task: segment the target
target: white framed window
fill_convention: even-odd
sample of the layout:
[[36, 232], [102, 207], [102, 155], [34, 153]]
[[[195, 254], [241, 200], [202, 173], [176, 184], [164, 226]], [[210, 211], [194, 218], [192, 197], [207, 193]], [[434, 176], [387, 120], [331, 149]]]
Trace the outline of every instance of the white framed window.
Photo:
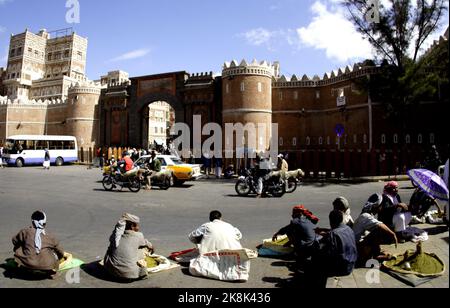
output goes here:
[[283, 146], [284, 142], [283, 138], [281, 136], [279, 139], [279, 145], [282, 146]]
[[363, 136], [363, 143], [366, 144], [367, 144], [367, 136], [365, 133]]
[[243, 82], [241, 82], [240, 88], [242, 93], [243, 92], [245, 91], [245, 83]]
[[394, 144], [398, 144], [398, 134], [394, 134], [393, 139]]
[[417, 139], [417, 143], [420, 144], [424, 143], [423, 142], [423, 135], [421, 134], [419, 134]]
[[386, 136], [387, 135], [383, 134], [381, 136], [381, 142], [382, 144], [386, 144]]
[[434, 144], [435, 142], [435, 137], [434, 133], [431, 133], [430, 136], [430, 144]]
[[311, 143], [311, 139], [308, 135], [308, 137], [306, 137], [306, 144], [308, 147]]
[[411, 138], [409, 134], [408, 133], [405, 137], [405, 142], [406, 144], [410, 144], [411, 142]]
[[262, 91], [262, 83], [260, 82], [258, 82], [258, 92], [261, 93]]
[[299, 91], [294, 91], [294, 100], [298, 100], [299, 95], [298, 92]]
[[297, 146], [297, 139], [295, 136], [292, 140], [292, 142], [293, 146]]
[[319, 137], [318, 141], [319, 145], [322, 145], [323, 143], [323, 138], [321, 137]]

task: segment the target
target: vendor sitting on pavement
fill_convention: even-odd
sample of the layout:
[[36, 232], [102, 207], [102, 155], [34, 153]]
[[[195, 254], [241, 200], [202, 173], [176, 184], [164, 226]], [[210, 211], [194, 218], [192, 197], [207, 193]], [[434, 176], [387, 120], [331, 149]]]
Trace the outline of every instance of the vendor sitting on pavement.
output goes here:
[[350, 228], [353, 227], [354, 221], [351, 215], [350, 205], [348, 200], [344, 197], [338, 197], [333, 203], [333, 209], [341, 211], [343, 214], [343, 222], [344, 224], [349, 226]]
[[58, 241], [45, 230], [47, 222], [47, 215], [42, 211], [36, 211], [31, 215], [32, 226], [21, 230], [12, 240], [15, 259], [19, 266], [33, 271], [47, 272], [52, 279], [59, 268], [60, 260], [62, 260], [65, 254]]
[[[410, 208], [412, 214], [416, 219], [416, 221], [425, 220], [425, 216], [432, 206], [436, 206], [438, 213], [443, 216], [442, 210], [441, 209], [435, 198], [432, 197], [419, 187], [414, 191], [414, 192], [410, 200], [409, 208]], [[422, 221], [424, 223], [427, 221]], [[430, 223], [430, 221], [426, 222]]]
[[153, 253], [153, 245], [145, 239], [143, 234], [139, 232], [140, 228], [140, 221], [139, 217], [129, 214], [124, 214], [118, 222], [110, 238], [110, 244], [104, 259], [104, 266], [108, 273], [112, 275], [113, 277], [125, 280], [135, 280], [147, 278], [148, 274], [146, 266], [145, 267], [146, 262], [142, 262], [145, 258], [145, 253]]
[[404, 232], [410, 223], [412, 219], [412, 215], [409, 211], [409, 206], [401, 202], [401, 199], [398, 193], [399, 186], [397, 182], [391, 181], [385, 185], [384, 189], [383, 198], [380, 211], [378, 215], [378, 219], [391, 229], [395, 231], [397, 236], [398, 240], [402, 242], [406, 240]]
[[353, 228], [358, 249], [359, 263], [364, 266], [367, 261], [374, 258], [380, 261], [386, 260], [389, 256], [388, 254], [382, 253], [380, 245], [393, 243], [397, 246], [398, 243], [396, 234], [385, 224], [374, 217], [379, 213], [384, 198], [378, 194], [374, 194], [367, 201], [360, 216], [355, 221]]
[[298, 265], [301, 269], [305, 264], [305, 263], [316, 251], [318, 247], [318, 238], [315, 231], [316, 225], [320, 220], [302, 205], [300, 205], [293, 208], [291, 223], [277, 232], [273, 236], [273, 242], [277, 241], [279, 235], [288, 235], [289, 241], [285, 246], [293, 245], [294, 247], [297, 259]]
[[309, 277], [316, 287], [326, 287], [327, 278], [335, 276], [347, 276], [351, 274], [357, 260], [357, 249], [355, 241], [355, 236], [353, 231], [349, 226], [344, 223], [344, 214], [339, 210], [333, 210], [329, 216], [331, 230], [325, 237], [320, 240], [320, 248], [316, 254], [312, 258], [312, 266], [307, 272]]
[[210, 222], [204, 224], [192, 232], [188, 236], [190, 241], [199, 246], [199, 253], [202, 254], [210, 252], [229, 249], [233, 250], [242, 248], [240, 241], [242, 237], [241, 231], [230, 224], [222, 220], [222, 214], [218, 211], [212, 211], [210, 214]]

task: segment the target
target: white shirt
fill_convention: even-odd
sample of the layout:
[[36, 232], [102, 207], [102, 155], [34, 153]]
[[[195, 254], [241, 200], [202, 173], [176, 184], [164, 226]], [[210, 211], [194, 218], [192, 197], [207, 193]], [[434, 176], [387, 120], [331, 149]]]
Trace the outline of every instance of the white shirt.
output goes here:
[[364, 235], [366, 231], [370, 232], [374, 230], [377, 227], [383, 223], [379, 221], [371, 214], [369, 213], [363, 213], [358, 217], [354, 223], [353, 228], [353, 229], [355, 236], [356, 242], [360, 241]]
[[195, 243], [195, 238], [202, 237], [199, 247], [200, 254], [221, 250], [228, 249], [241, 249], [242, 247], [239, 241], [242, 237], [241, 232], [230, 224], [225, 222], [221, 220], [213, 220], [215, 221], [204, 224], [200, 227], [192, 232], [189, 236], [190, 240]]

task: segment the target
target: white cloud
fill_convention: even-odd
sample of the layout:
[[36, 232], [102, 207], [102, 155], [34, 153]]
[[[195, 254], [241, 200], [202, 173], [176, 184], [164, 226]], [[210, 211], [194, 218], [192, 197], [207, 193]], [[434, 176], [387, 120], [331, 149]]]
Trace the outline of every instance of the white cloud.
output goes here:
[[245, 38], [248, 44], [255, 46], [260, 46], [264, 44], [269, 44], [271, 40], [272, 39], [277, 35], [277, 31], [272, 31], [262, 28], [256, 28], [240, 34], [237, 36], [243, 37]]
[[[369, 42], [363, 39], [362, 35], [356, 31], [355, 27], [346, 17], [342, 8], [332, 5], [330, 8], [321, 1], [317, 1], [312, 5], [311, 10], [314, 16], [310, 24], [305, 27], [297, 29], [301, 47], [311, 47], [316, 49], [325, 50], [326, 54], [329, 59], [336, 60], [340, 62], [347, 62], [351, 60], [369, 58], [373, 57], [372, 48]], [[337, 1], [331, 0], [332, 4]]]
[[298, 46], [298, 38], [296, 34], [295, 30], [290, 29], [284, 30], [270, 30], [263, 28], [255, 28], [243, 33], [238, 34], [237, 36], [245, 39], [248, 44], [254, 46], [264, 46], [270, 51], [274, 51], [286, 44], [290, 46]]
[[150, 49], [138, 49], [126, 53], [112, 59], [108, 62], [116, 62], [130, 60], [140, 58], [145, 56], [150, 53]]

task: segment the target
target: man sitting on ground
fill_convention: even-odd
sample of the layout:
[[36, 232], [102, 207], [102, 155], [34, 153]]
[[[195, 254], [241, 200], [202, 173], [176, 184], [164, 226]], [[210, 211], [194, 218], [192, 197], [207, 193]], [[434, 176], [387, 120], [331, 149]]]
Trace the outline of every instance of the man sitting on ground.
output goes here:
[[45, 229], [47, 222], [47, 215], [42, 211], [36, 211], [31, 215], [32, 226], [21, 230], [12, 240], [15, 259], [19, 266], [29, 270], [36, 271], [46, 272], [53, 278], [59, 267], [60, 261], [64, 256], [64, 251], [60, 246], [58, 241], [54, 237], [47, 233]]
[[341, 210], [333, 210], [329, 216], [331, 230], [325, 237], [320, 240], [320, 248], [317, 253], [318, 254], [312, 256], [312, 272], [310, 278], [315, 282], [317, 287], [325, 287], [327, 278], [335, 276], [347, 276], [351, 274], [357, 260], [357, 249], [355, 241], [355, 236], [352, 229], [348, 225], [344, 224], [344, 216]]
[[382, 254], [380, 245], [393, 243], [397, 246], [398, 242], [396, 234], [385, 224], [375, 218], [381, 209], [383, 198], [380, 194], [373, 194], [368, 200], [360, 216], [356, 220], [353, 227], [358, 250], [359, 259], [358, 263], [365, 265], [365, 262], [371, 259], [377, 259], [380, 261], [384, 261], [390, 257], [386, 254]]
[[147, 268], [141, 265], [146, 253], [153, 253], [153, 245], [145, 239], [143, 234], [139, 232], [140, 228], [140, 221], [139, 217], [129, 214], [124, 214], [117, 224], [110, 238], [110, 244], [104, 259], [104, 267], [113, 277], [125, 280], [134, 280], [147, 278], [148, 275]]
[[190, 241], [199, 245], [199, 253], [204, 254], [210, 252], [229, 249], [233, 250], [242, 248], [242, 247], [239, 241], [242, 239], [242, 235], [240, 231], [229, 223], [222, 221], [222, 214], [218, 211], [212, 211], [210, 214], [210, 222], [204, 224], [189, 234]]
[[277, 241], [279, 235], [287, 235], [290, 241], [285, 245], [293, 245], [296, 253], [298, 266], [303, 269], [306, 261], [314, 254], [318, 247], [318, 239], [315, 231], [315, 227], [319, 220], [319, 219], [302, 205], [293, 208], [292, 219], [289, 225], [281, 229], [273, 235], [273, 242]]

